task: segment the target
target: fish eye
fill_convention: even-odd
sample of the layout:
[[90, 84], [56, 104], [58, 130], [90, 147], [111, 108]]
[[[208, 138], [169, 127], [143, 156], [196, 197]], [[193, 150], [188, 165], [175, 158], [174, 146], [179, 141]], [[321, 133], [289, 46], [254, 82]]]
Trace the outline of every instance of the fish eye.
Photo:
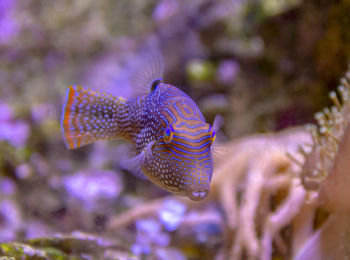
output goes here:
[[169, 125], [164, 131], [163, 139], [165, 143], [169, 144], [172, 141], [173, 137], [174, 130], [172, 126], [173, 125]]
[[211, 127], [213, 126], [210, 126], [209, 131], [210, 136], [211, 140], [211, 144], [212, 143], [215, 141], [216, 137], [216, 131]]

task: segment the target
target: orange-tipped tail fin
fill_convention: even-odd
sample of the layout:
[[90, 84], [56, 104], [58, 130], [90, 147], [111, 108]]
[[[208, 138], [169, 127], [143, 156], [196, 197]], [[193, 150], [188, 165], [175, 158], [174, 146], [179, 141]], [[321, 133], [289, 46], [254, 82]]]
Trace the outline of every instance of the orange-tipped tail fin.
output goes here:
[[63, 109], [61, 120], [61, 127], [65, 143], [68, 149], [72, 149], [80, 147], [99, 140], [105, 140], [115, 138], [118, 134], [117, 120], [118, 108], [120, 105], [125, 103], [125, 99], [102, 92], [98, 92], [78, 86], [70, 86], [67, 91], [66, 102]]

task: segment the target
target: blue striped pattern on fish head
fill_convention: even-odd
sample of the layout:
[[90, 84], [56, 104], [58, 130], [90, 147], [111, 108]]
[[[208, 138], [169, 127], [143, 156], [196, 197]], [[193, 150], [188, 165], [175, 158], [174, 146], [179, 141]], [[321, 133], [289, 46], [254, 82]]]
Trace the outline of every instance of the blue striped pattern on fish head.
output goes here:
[[155, 136], [156, 142], [152, 149], [153, 157], [146, 170], [148, 177], [154, 182], [160, 186], [176, 194], [188, 196], [191, 200], [200, 200], [205, 198], [209, 193], [213, 167], [213, 163], [211, 150], [211, 146], [215, 138], [215, 132], [205, 120], [198, 107], [192, 99], [179, 89], [169, 84], [159, 83], [155, 90], [151, 92], [149, 96], [151, 111], [156, 111], [157, 118], [159, 123], [155, 131]]

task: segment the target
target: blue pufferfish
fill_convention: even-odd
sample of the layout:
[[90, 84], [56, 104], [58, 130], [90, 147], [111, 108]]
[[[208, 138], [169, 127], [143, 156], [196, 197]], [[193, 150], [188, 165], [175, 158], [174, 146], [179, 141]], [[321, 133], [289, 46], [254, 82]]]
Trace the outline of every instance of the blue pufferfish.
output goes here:
[[124, 167], [140, 178], [147, 179], [162, 188], [174, 194], [185, 196], [197, 201], [206, 198], [209, 194], [213, 168], [212, 146], [216, 137], [215, 128], [208, 124], [195, 102], [181, 90], [174, 86], [163, 82], [162, 77], [162, 68], [157, 66], [149, 73], [145, 73], [143, 77], [143, 84], [147, 86], [149, 90], [146, 94], [133, 98], [128, 99], [103, 92], [95, 91], [79, 86], [70, 86], [67, 91], [66, 100], [62, 113], [61, 124], [64, 140], [67, 148], [74, 149], [101, 140], [108, 140], [120, 137], [127, 139], [135, 146], [137, 156], [121, 163]]

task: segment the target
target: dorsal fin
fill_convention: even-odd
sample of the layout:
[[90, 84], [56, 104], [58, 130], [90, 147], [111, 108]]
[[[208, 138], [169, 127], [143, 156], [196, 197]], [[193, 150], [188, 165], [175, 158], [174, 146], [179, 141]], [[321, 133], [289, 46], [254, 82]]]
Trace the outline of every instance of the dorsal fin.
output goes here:
[[141, 55], [139, 64], [137, 66], [132, 76], [131, 83], [134, 89], [137, 94], [145, 94], [151, 91], [162, 81], [164, 69], [164, 63], [161, 54], [157, 51], [153, 50], [148, 52], [144, 55]]

